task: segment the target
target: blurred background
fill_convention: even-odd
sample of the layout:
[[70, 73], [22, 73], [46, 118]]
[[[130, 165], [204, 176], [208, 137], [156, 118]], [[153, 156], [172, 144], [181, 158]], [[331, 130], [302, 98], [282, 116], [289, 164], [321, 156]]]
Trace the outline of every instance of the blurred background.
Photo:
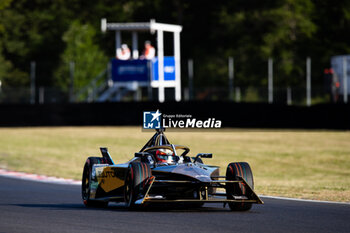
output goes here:
[[[34, 104], [55, 103], [78, 103], [93, 102], [98, 99], [97, 88], [105, 89], [109, 79], [108, 62], [115, 57], [115, 33], [101, 33], [101, 19], [105, 18], [110, 22], [148, 22], [154, 18], [157, 22], [181, 25], [181, 95], [183, 101], [221, 101], [267, 103], [276, 103], [290, 105], [310, 105], [322, 103], [332, 103], [347, 102], [343, 89], [344, 77], [349, 78], [346, 66], [339, 70], [331, 64], [332, 59], [339, 58], [350, 53], [350, 1], [283, 0], [257, 1], [259, 0], [203, 1], [170, 0], [166, 1], [143, 0], [137, 1], [122, 1], [60, 0], [56, 1], [38, 0], [1, 0], [0, 5], [0, 103], [30, 103]], [[135, 93], [126, 93], [117, 101], [145, 101], [156, 100], [156, 89], [151, 96], [145, 88], [140, 88], [135, 99]], [[156, 47], [158, 36], [145, 32], [139, 34], [139, 48], [143, 48], [143, 42], [148, 40]], [[173, 54], [172, 35], [164, 34], [164, 56]], [[132, 41], [130, 33], [123, 33], [123, 42], [131, 47]], [[172, 90], [166, 90], [166, 100], [174, 100]]]

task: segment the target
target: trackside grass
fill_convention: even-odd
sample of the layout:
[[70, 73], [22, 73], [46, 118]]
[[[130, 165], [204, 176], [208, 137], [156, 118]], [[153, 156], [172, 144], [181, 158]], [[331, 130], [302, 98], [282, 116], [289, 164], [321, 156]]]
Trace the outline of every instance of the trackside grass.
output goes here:
[[[219, 131], [176, 132], [166, 132], [168, 139], [175, 144], [186, 145], [190, 147], [192, 156], [201, 152], [213, 152], [213, 159], [205, 159], [204, 163], [222, 166], [221, 175], [225, 174], [227, 163], [235, 161], [247, 161], [251, 166], [254, 174], [255, 188], [258, 194], [336, 201], [350, 202], [350, 132], [326, 131], [299, 131], [283, 130], [279, 131], [261, 130], [244, 130], [227, 129]], [[100, 156], [99, 147], [103, 146], [108, 147], [115, 163], [125, 162], [133, 157], [134, 152], [138, 151], [154, 133], [152, 132], [142, 132], [140, 127], [41, 127], [39, 128], [0, 128], [0, 167], [12, 170], [35, 173], [68, 178], [80, 179], [85, 159], [89, 156]]]

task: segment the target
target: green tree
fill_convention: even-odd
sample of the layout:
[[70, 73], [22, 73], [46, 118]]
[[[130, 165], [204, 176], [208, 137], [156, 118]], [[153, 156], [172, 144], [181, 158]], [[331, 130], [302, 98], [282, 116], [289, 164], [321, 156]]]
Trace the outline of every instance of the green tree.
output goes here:
[[[0, 1], [0, 12], [2, 11], [9, 6], [12, 0], [4, 0]], [[0, 33], [4, 31], [4, 27], [2, 23], [0, 21]]]
[[[14, 67], [11, 61], [7, 60], [3, 54], [3, 51], [4, 43], [2, 39], [0, 41], [0, 79], [1, 85], [8, 86], [13, 86], [14, 84], [18, 84], [22, 86], [28, 84], [28, 80], [26, 80], [27, 76], [26, 73], [22, 72], [18, 69]], [[4, 18], [4, 11], [9, 8], [10, 4], [11, 4], [12, 0], [2, 0], [0, 3], [0, 18]], [[0, 38], [3, 38], [6, 33], [6, 29], [2, 21], [0, 21]]]
[[[329, 67], [330, 56], [350, 53], [349, 39], [350, 19], [350, 0], [337, 1], [329, 0], [320, 1], [316, 0], [248, 0], [215, 1], [205, 0], [197, 1], [175, 0], [164, 1], [158, 0], [143, 0], [137, 1], [121, 0], [117, 1], [113, 0], [92, 1], [86, 0], [59, 0], [55, 1], [41, 0], [0, 0], [0, 75], [3, 85], [18, 86], [28, 85], [30, 61], [37, 61], [37, 86], [51, 86], [58, 83], [62, 86], [69, 86], [69, 60], [75, 60], [77, 73], [81, 72], [80, 57], [67, 51], [79, 50], [77, 45], [73, 50], [74, 41], [78, 40], [78, 35], [68, 35], [68, 31], [78, 27], [76, 22], [74, 27], [71, 22], [78, 19], [81, 28], [77, 32], [81, 34], [84, 25], [89, 25], [95, 29], [96, 35], [91, 37], [90, 44], [92, 48], [97, 45], [110, 57], [114, 56], [114, 33], [103, 34], [99, 31], [100, 19], [104, 17], [113, 22], [142, 22], [154, 18], [158, 22], [182, 24], [183, 28], [181, 35], [181, 48], [183, 79], [183, 85], [187, 85], [187, 58], [193, 58], [195, 66], [195, 87], [227, 86], [227, 56], [235, 56], [235, 84], [241, 86], [266, 86], [267, 78], [267, 57], [274, 57], [275, 85], [304, 85], [305, 57], [312, 57], [312, 69], [313, 83], [322, 84], [322, 72], [325, 67]], [[167, 42], [171, 35], [166, 33], [165, 55], [173, 52], [172, 44]], [[157, 37], [144, 33], [139, 33], [140, 42], [149, 38], [155, 43]], [[86, 81], [79, 81], [80, 77], [77, 77], [76, 89]], [[125, 33], [124, 42], [130, 43], [130, 37]], [[93, 71], [85, 72], [89, 75], [99, 71], [105, 67]], [[61, 36], [66, 32], [65, 39]], [[85, 65], [83, 69], [90, 69]]]
[[305, 61], [306, 56], [311, 54], [300, 53], [299, 49], [306, 40], [311, 39], [317, 28], [313, 22], [311, 17], [313, 13], [314, 6], [311, 0], [285, 0], [283, 3], [275, 8], [264, 11], [262, 14], [265, 19], [269, 24], [265, 27], [267, 31], [262, 37], [264, 42], [261, 47], [262, 52], [265, 57], [271, 57], [275, 58], [279, 64], [278, 68], [279, 76], [283, 80], [282, 83], [293, 84], [295, 85], [300, 82], [300, 78], [304, 77]]
[[312, 56], [311, 50], [306, 46], [309, 42], [317, 30], [317, 25], [311, 20], [314, 13], [314, 5], [312, 0], [292, 0], [252, 1], [236, 0], [225, 6], [223, 5], [221, 10], [218, 15], [220, 32], [216, 35], [221, 37], [223, 42], [221, 50], [225, 56], [235, 56], [238, 85], [243, 85], [266, 86], [267, 82], [267, 60], [270, 56], [275, 60], [274, 72], [278, 74], [275, 82], [279, 85], [302, 83], [300, 79], [304, 74], [306, 56]]
[[[0, 82], [2, 82], [2, 81], [9, 71], [9, 70], [11, 67], [11, 65], [9, 61], [6, 61], [2, 54], [2, 45], [0, 40]], [[0, 11], [2, 14], [2, 10], [6, 8], [10, 4], [11, 0], [5, 0], [0, 2]], [[2, 23], [0, 21], [0, 35], [2, 35], [4, 31], [4, 27]]]
[[74, 88], [77, 89], [84, 87], [102, 71], [106, 68], [108, 59], [99, 48], [95, 41], [96, 30], [90, 24], [82, 24], [78, 21], [74, 21], [69, 28], [64, 34], [62, 38], [66, 45], [66, 47], [61, 57], [61, 63], [55, 73], [55, 79], [58, 85], [65, 89], [69, 88], [70, 82], [70, 74], [69, 63], [73, 61], [75, 65], [74, 80]]
[[[6, 0], [0, 0], [0, 4], [7, 7], [0, 11], [0, 23], [4, 33], [0, 35], [0, 46], [2, 49], [2, 58], [11, 64], [12, 70], [16, 70], [16, 74], [10, 72], [6, 72], [8, 77], [3, 85], [19, 86], [28, 85], [29, 80], [30, 62], [37, 61], [36, 78], [36, 84], [39, 86], [53, 86], [55, 82], [53, 73], [60, 64], [60, 59], [65, 47], [65, 43], [62, 39], [62, 35], [66, 32], [74, 20], [78, 20], [84, 24], [92, 25], [96, 29], [100, 29], [100, 19], [106, 16], [109, 20], [120, 21], [128, 21], [128, 14], [124, 13], [124, 4], [129, 1], [122, 0], [117, 2], [113, 0], [94, 1], [78, 0], [59, 0], [55, 1], [41, 0], [18, 0], [14, 1]], [[97, 34], [95, 43], [103, 45], [104, 51], [113, 51], [113, 37], [112, 33], [108, 33], [105, 37]]]
[[328, 0], [318, 1], [314, 0], [315, 10], [312, 18], [313, 22], [317, 25], [318, 29], [314, 35], [310, 43], [306, 45], [316, 59], [313, 58], [312, 65], [316, 70], [313, 69], [313, 76], [319, 77], [323, 77], [323, 70], [330, 67], [330, 57], [337, 55], [350, 54], [350, 44], [349, 46], [350, 37], [349, 33], [350, 27], [350, 0], [336, 1]]

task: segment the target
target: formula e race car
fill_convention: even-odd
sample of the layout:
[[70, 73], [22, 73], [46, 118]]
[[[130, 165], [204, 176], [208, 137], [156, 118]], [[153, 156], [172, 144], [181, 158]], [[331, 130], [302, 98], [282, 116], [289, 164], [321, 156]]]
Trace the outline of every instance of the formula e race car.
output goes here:
[[139, 206], [141, 207], [151, 203], [179, 203], [190, 204], [194, 206], [201, 206], [205, 203], [221, 203], [228, 204], [231, 210], [244, 211], [251, 209], [253, 203], [264, 204], [254, 191], [253, 175], [249, 164], [245, 162], [238, 162], [230, 163], [227, 167], [225, 176], [219, 176], [219, 167], [204, 164], [201, 158], [212, 158], [212, 154], [205, 153], [201, 153], [194, 157], [188, 157], [189, 148], [185, 146], [171, 144], [166, 137], [163, 129], [159, 129], [144, 146], [130, 161], [120, 164], [115, 164], [109, 154], [107, 148], [100, 148], [103, 157], [91, 157], [87, 158], [84, 168], [82, 178], [82, 197], [84, 204], [88, 207], [106, 207], [109, 202], [125, 202], [127, 207], [132, 208]]

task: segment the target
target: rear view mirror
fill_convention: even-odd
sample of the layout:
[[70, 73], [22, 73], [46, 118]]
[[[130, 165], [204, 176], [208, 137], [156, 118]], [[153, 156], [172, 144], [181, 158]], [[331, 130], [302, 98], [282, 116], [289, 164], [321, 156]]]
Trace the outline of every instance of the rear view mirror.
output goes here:
[[155, 157], [151, 153], [145, 152], [136, 152], [135, 155], [135, 157], [137, 157], [141, 159], [141, 162], [144, 162], [150, 164], [151, 167], [155, 167], [156, 165], [156, 161]]
[[212, 158], [212, 153], [201, 153], [197, 154], [197, 157], [206, 158]]
[[135, 155], [135, 157], [139, 157], [140, 158], [151, 154], [147, 153], [149, 152], [136, 152]]
[[194, 159], [194, 164], [196, 162], [199, 157], [204, 158], [212, 158], [212, 153], [201, 153], [197, 154], [197, 155]]

